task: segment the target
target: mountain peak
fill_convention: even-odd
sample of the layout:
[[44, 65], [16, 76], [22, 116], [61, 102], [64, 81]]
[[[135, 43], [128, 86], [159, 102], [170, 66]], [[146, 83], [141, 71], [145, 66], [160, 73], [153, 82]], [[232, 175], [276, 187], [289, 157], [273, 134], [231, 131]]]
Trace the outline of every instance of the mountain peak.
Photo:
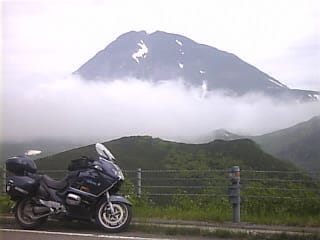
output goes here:
[[145, 37], [149, 34], [145, 31], [143, 30], [141, 31], [130, 31], [119, 36], [117, 39], [118, 40], [129, 38]]
[[212, 132], [211, 137], [212, 139], [229, 140], [233, 140], [245, 138], [241, 136], [230, 132], [224, 129], [217, 129]]
[[131, 77], [139, 79], [148, 79], [157, 82], [157, 81], [183, 79], [187, 85], [192, 86], [201, 87], [205, 84], [207, 91], [214, 91], [221, 90], [230, 92], [234, 95], [242, 95], [248, 93], [257, 92], [265, 95], [298, 99], [317, 100], [320, 94], [314, 91], [294, 90], [289, 88], [284, 84], [253, 66], [245, 62], [235, 55], [204, 44], [200, 44], [187, 37], [177, 34], [160, 31], [156, 31], [150, 34], [145, 31], [131, 31], [121, 35], [104, 49], [98, 53], [79, 68], [75, 73], [88, 80], [100, 80], [121, 79]]

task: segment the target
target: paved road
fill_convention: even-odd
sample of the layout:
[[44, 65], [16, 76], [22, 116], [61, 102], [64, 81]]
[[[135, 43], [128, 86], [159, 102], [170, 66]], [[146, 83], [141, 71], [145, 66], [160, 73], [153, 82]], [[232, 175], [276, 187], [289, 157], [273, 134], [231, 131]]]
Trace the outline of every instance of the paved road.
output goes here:
[[138, 234], [134, 234], [126, 233], [120, 235], [118, 234], [112, 234], [90, 233], [61, 232], [41, 231], [31, 231], [15, 229], [0, 229], [0, 239], [7, 240], [5, 239], [16, 240], [26, 239], [39, 240], [58, 240], [56, 239], [63, 240], [92, 240], [101, 239], [120, 240], [118, 239], [125, 240], [165, 240], [170, 238], [162, 237], [164, 238], [153, 235], [154, 236], [138, 236]]
[[[153, 234], [137, 233], [130, 233], [130, 232], [119, 234], [112, 234], [90, 233], [77, 233], [73, 232], [39, 231], [24, 230], [16, 229], [0, 229], [0, 240], [20, 240], [24, 239], [29, 240], [29, 239], [36, 240], [95, 240], [99, 239], [118, 240], [181, 240], [185, 239], [192, 240], [208, 240], [208, 238], [200, 237], [178, 236], [162, 236]], [[209, 238], [212, 240], [220, 240], [217, 238]], [[223, 240], [229, 240], [224, 238]]]
[[[185, 239], [192, 240], [208, 240], [208, 238], [199, 237], [193, 236], [169, 236], [158, 234], [151, 234], [129, 230], [129, 231], [123, 233], [111, 234], [104, 233], [104, 232], [90, 226], [85, 225], [84, 227], [80, 229], [79, 226], [75, 227], [73, 226], [64, 228], [60, 226], [58, 227], [54, 226], [44, 227], [39, 230], [23, 230], [18, 228], [16, 224], [2, 224], [0, 227], [0, 240], [30, 240], [28, 239], [37, 240], [95, 240], [99, 239], [122, 240], [181, 240]], [[214, 238], [209, 238], [212, 240]]]
[[[180, 240], [184, 239], [193, 240], [204, 240], [209, 238], [184, 235], [186, 236], [172, 236], [157, 234], [140, 233], [138, 229], [133, 226], [145, 225], [147, 223], [136, 219], [128, 231], [120, 234], [107, 234], [99, 229], [95, 224], [90, 224], [70, 222], [50, 221], [44, 225], [37, 231], [27, 231], [23, 230], [14, 222], [11, 217], [0, 223], [0, 240], [18, 240], [22, 239], [29, 240], [29, 239], [36, 240], [82, 240], [110, 239], [137, 240], [160, 240], [173, 239]], [[310, 234], [320, 234], [320, 229], [318, 228], [295, 227], [277, 226], [269, 226], [246, 224], [237, 225], [231, 224], [211, 224], [203, 222], [174, 221], [149, 219], [147, 224], [148, 226], [165, 227], [177, 227], [198, 229], [214, 231], [218, 229], [228, 231], [250, 233], [282, 233], [282, 232], [301, 235]]]

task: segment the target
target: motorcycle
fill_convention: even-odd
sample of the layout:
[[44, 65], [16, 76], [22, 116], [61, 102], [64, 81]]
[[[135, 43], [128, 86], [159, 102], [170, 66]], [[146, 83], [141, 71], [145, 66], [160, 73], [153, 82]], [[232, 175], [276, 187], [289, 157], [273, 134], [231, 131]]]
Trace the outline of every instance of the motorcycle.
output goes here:
[[96, 222], [103, 229], [108, 232], [118, 232], [126, 230], [130, 223], [132, 216], [132, 204], [125, 198], [116, 194], [119, 190], [124, 178], [122, 171], [115, 162], [115, 158], [109, 150], [103, 145], [98, 142], [95, 146], [98, 155], [98, 159], [90, 159], [86, 157], [82, 157], [72, 161], [68, 168], [69, 172], [62, 180], [55, 180], [44, 174], [38, 174], [36, 165], [30, 156], [38, 154], [42, 151], [30, 150], [24, 156], [20, 156], [9, 158], [6, 162], [6, 169], [13, 175], [7, 179], [6, 192], [16, 203], [14, 209], [15, 219], [22, 228], [27, 229], [35, 229], [45, 222], [50, 218], [73, 220], [83, 220]]

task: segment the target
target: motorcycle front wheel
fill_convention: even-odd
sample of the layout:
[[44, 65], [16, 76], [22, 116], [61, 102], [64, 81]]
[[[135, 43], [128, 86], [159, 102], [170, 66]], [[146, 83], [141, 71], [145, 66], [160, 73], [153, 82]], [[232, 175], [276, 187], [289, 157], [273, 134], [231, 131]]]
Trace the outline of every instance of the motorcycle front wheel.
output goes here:
[[27, 229], [29, 230], [34, 229], [38, 227], [47, 221], [47, 217], [39, 218], [38, 219], [36, 214], [35, 214], [33, 209], [36, 205], [35, 201], [30, 198], [28, 198], [19, 201], [16, 206], [15, 217], [15, 218], [18, 223], [23, 229]]
[[128, 228], [131, 221], [132, 215], [132, 211], [131, 207], [127, 204], [119, 202], [112, 203], [113, 209], [113, 213], [112, 213], [109, 205], [108, 202], [102, 202], [98, 208], [96, 216], [96, 220], [103, 230], [114, 233], [115, 232], [120, 232], [125, 230]]

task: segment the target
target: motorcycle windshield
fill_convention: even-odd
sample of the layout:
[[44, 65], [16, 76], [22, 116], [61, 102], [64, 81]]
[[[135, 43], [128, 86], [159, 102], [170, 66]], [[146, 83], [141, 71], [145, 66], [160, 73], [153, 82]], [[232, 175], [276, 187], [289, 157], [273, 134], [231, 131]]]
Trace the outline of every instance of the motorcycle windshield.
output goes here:
[[110, 176], [115, 179], [119, 178], [118, 177], [118, 173], [117, 168], [116, 168], [114, 163], [110, 161], [101, 161], [100, 164], [99, 164], [101, 168], [102, 168], [104, 173]]
[[102, 144], [100, 143], [95, 144], [96, 150], [100, 157], [101, 157], [108, 160], [114, 161], [115, 159], [115, 158], [111, 152]]

